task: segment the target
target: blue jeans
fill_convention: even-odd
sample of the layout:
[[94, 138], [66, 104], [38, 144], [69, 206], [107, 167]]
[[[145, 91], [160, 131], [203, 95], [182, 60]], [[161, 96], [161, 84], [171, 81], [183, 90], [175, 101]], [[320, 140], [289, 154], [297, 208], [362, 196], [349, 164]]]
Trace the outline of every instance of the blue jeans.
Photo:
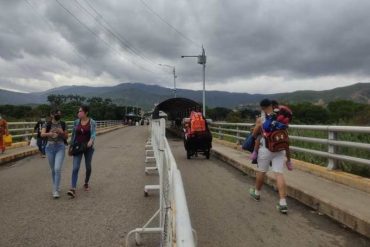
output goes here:
[[42, 155], [45, 155], [45, 150], [47, 142], [47, 139], [39, 137], [37, 139], [37, 145], [39, 150]]
[[61, 170], [63, 165], [65, 154], [65, 147], [64, 143], [48, 143], [45, 149], [48, 159], [52, 174], [53, 190], [54, 192], [60, 190]]
[[74, 156], [73, 157], [73, 162], [72, 181], [72, 189], [76, 189], [78, 177], [78, 175], [83, 155], [85, 158], [86, 175], [85, 178], [85, 184], [88, 184], [91, 174], [91, 164], [94, 151], [94, 149], [93, 147], [89, 147], [84, 153]]

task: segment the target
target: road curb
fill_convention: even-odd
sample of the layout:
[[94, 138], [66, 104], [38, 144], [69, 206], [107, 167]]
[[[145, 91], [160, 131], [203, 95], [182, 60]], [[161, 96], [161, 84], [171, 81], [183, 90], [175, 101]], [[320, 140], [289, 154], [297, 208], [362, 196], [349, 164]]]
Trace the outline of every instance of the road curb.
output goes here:
[[[343, 208], [338, 205], [334, 205], [333, 203], [329, 201], [324, 198], [319, 198], [314, 195], [308, 193], [303, 190], [296, 188], [287, 184], [287, 192], [289, 197], [293, 198], [310, 207], [326, 215], [340, 223], [365, 236], [370, 238], [370, 222], [362, 219], [360, 215], [355, 215], [355, 213], [351, 212], [346, 208]], [[238, 161], [233, 159], [222, 153], [214, 149], [212, 149], [213, 156], [222, 161], [230, 165], [248, 175], [252, 177], [256, 177], [256, 171], [257, 171], [255, 167]], [[270, 186], [275, 186], [275, 179], [272, 175], [268, 173], [265, 180], [265, 183]]]
[[[25, 150], [12, 154], [5, 154], [2, 156], [0, 156], [0, 166], [8, 163], [12, 162], [31, 156], [39, 153], [38, 148], [31, 148], [31, 146], [29, 150]], [[118, 126], [120, 127], [108, 128], [97, 132], [97, 135], [100, 135], [108, 133], [113, 131], [119, 129], [126, 127], [127, 126]], [[15, 143], [11, 149], [20, 148], [18, 147], [23, 147], [27, 146], [27, 142], [22, 142], [18, 143]]]

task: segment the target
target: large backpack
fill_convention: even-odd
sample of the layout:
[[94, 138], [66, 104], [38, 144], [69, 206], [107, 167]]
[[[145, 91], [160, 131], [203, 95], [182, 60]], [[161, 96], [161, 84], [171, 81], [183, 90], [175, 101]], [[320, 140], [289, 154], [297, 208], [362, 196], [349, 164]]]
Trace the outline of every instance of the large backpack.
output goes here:
[[264, 136], [266, 143], [266, 147], [272, 152], [277, 152], [290, 149], [289, 148], [289, 137], [288, 133], [286, 129], [279, 129], [281, 130], [276, 130], [271, 133], [267, 134], [269, 135], [264, 134]]
[[205, 120], [200, 112], [192, 112], [190, 117], [191, 129], [190, 133], [198, 132], [202, 132], [206, 131], [206, 125]]

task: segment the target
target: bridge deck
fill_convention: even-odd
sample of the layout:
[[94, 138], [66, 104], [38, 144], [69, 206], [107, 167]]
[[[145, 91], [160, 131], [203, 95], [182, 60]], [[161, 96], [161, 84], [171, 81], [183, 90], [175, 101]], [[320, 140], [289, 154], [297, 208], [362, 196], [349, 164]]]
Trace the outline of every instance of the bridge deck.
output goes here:
[[[81, 189], [85, 168], [82, 162], [80, 172], [78, 197], [72, 201], [66, 194], [70, 184], [72, 160], [70, 157], [66, 158], [62, 175], [62, 197], [58, 200], [52, 199], [50, 170], [46, 160], [38, 156], [33, 156], [0, 168], [0, 246], [119, 246], [123, 246], [124, 238], [128, 232], [134, 228], [139, 227], [149, 219], [158, 208], [158, 198], [154, 196], [145, 199], [143, 195], [143, 188], [145, 184], [158, 181], [156, 177], [145, 177], [144, 172], [144, 146], [148, 135], [147, 128], [132, 128], [117, 130], [98, 137], [93, 163], [91, 183], [91, 191], [86, 193]], [[155, 238], [153, 244], [148, 246], [159, 246]]]
[[[86, 193], [80, 189], [76, 200], [70, 200], [65, 194], [70, 185], [71, 165], [71, 157], [66, 158], [62, 178], [62, 196], [58, 201], [51, 198], [51, 186], [50, 171], [46, 160], [36, 156], [29, 157], [0, 168], [0, 246], [122, 246], [128, 231], [141, 226], [151, 217], [158, 207], [158, 197], [154, 195], [147, 198], [142, 197], [144, 184], [155, 184], [158, 180], [157, 176], [144, 176], [144, 145], [148, 134], [147, 127], [128, 127], [98, 137], [93, 164], [93, 173], [91, 181], [92, 190]], [[342, 227], [327, 217], [318, 215], [295, 200], [289, 200], [290, 212], [288, 216], [280, 215], [274, 208], [277, 198], [276, 192], [266, 186], [263, 191], [263, 200], [258, 203], [248, 198], [247, 189], [254, 181], [237, 170], [216, 159], [206, 160], [200, 157], [194, 160], [187, 161], [181, 140], [170, 138], [170, 144], [183, 177], [193, 227], [197, 230], [199, 239], [198, 246], [228, 246], [232, 247], [245, 246], [370, 246], [369, 240]], [[158, 246], [157, 238], [153, 236], [144, 246]], [[82, 164], [79, 182], [80, 187], [85, 172]]]

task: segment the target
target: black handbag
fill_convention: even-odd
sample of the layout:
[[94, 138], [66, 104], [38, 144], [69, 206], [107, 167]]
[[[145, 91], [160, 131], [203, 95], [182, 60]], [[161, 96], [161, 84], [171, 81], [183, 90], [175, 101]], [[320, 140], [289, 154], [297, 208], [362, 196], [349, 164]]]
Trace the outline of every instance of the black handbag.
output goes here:
[[71, 144], [70, 151], [69, 149], [71, 155], [76, 156], [83, 153], [87, 150], [87, 144], [85, 143], [77, 143], [77, 142], [72, 145]]

